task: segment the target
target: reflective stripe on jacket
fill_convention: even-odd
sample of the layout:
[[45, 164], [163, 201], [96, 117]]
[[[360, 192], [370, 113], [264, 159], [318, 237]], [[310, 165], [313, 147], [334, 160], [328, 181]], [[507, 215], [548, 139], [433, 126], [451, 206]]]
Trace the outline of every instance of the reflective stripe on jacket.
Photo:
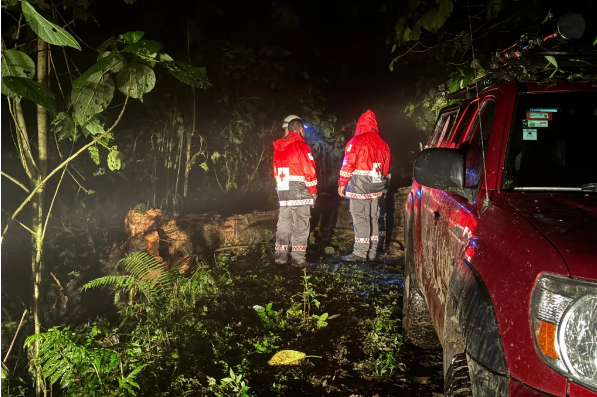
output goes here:
[[346, 145], [343, 164], [340, 172], [339, 187], [346, 186], [346, 197], [360, 199], [375, 198], [381, 196], [384, 189], [384, 177], [388, 174], [390, 165], [390, 150], [386, 142], [379, 136], [377, 124], [374, 113], [368, 110], [358, 119], [355, 135]]
[[317, 179], [315, 162], [310, 148], [301, 135], [290, 131], [287, 136], [274, 142], [273, 169], [274, 178], [276, 179], [276, 186], [281, 206], [308, 205], [313, 205], [313, 195], [317, 193]]

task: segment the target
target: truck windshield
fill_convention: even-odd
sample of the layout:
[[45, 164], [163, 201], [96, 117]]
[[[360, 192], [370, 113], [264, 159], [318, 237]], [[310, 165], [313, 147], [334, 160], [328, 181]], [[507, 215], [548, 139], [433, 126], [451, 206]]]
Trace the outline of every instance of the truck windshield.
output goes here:
[[593, 191], [587, 187], [597, 182], [597, 92], [570, 92], [519, 94], [517, 108], [511, 129], [504, 171], [503, 190], [553, 191]]

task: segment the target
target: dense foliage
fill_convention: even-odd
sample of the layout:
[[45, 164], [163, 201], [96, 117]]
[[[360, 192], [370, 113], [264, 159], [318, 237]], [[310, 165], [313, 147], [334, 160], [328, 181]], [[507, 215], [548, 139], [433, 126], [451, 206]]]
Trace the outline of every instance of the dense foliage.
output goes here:
[[[250, 396], [268, 393], [285, 394], [293, 384], [302, 388], [320, 384], [330, 376], [315, 371], [316, 360], [328, 362], [333, 372], [345, 367], [363, 375], [390, 376], [400, 370], [400, 349], [402, 344], [397, 317], [397, 286], [374, 285], [372, 277], [357, 269], [345, 268], [338, 274], [331, 268], [324, 272], [310, 269], [303, 274], [280, 274], [269, 266], [270, 248], [264, 244], [263, 250], [241, 251], [232, 255], [220, 255], [214, 267], [200, 261], [186, 276], [177, 269], [168, 270], [150, 254], [136, 252], [119, 262], [120, 275], [102, 277], [86, 283], [80, 290], [107, 288], [118, 311], [118, 321], [100, 319], [78, 326], [57, 327], [27, 339], [26, 346], [38, 340], [41, 344], [40, 363], [49, 388], [52, 383], [71, 396], [100, 396], [151, 395], [180, 396], [193, 395]], [[276, 353], [294, 348], [295, 353], [281, 363], [292, 363], [278, 368]], [[342, 341], [351, 334], [360, 342], [348, 350]], [[240, 265], [247, 260], [261, 265], [243, 269]], [[352, 321], [360, 321], [347, 329], [345, 325]], [[319, 356], [310, 359], [305, 350]]]

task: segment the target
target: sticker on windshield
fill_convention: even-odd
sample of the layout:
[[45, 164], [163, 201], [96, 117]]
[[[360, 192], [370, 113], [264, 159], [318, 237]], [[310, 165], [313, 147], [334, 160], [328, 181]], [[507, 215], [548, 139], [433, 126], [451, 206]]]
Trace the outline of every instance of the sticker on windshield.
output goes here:
[[525, 129], [527, 128], [523, 129], [523, 140], [537, 140], [537, 129]]
[[557, 112], [557, 108], [531, 108], [530, 111], [533, 112], [551, 112], [555, 113]]
[[527, 114], [527, 119], [542, 120], [552, 120], [552, 113], [550, 112], [536, 112], [528, 111]]
[[535, 128], [542, 127], [548, 127], [549, 123], [547, 120], [523, 120], [523, 127]]

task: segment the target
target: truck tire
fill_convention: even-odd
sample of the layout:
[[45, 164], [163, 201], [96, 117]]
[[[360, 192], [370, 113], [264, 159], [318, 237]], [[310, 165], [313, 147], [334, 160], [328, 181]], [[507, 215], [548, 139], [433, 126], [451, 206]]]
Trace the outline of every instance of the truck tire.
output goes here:
[[405, 284], [403, 294], [403, 335], [406, 342], [418, 347], [426, 349], [433, 349], [441, 347], [429, 312], [423, 295], [417, 281], [415, 270], [414, 241], [414, 234], [411, 226], [406, 228], [407, 232], [405, 248]]
[[444, 395], [447, 397], [473, 397], [471, 379], [468, 364], [468, 359], [465, 352], [466, 348], [465, 342], [462, 333], [462, 329], [458, 322], [457, 316], [450, 302], [447, 302], [445, 310], [444, 339], [443, 355], [444, 369]]

